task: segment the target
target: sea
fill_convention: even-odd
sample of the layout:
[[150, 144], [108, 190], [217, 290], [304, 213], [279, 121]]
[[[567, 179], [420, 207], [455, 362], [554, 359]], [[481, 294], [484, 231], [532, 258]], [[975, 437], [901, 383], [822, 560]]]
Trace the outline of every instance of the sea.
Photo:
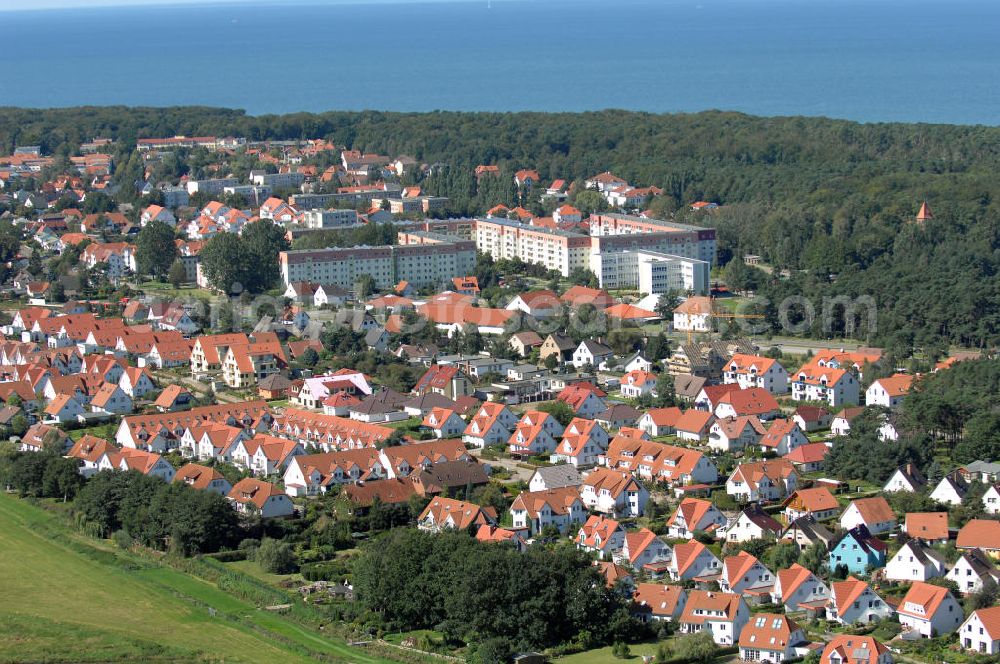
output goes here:
[[0, 106], [47, 107], [120, 104], [150, 106], [201, 105], [240, 108], [252, 114], [337, 110], [587, 111], [614, 108], [653, 112], [693, 112], [718, 108], [768, 116], [823, 116], [867, 122], [899, 121], [1000, 125], [1000, 0], [628, 0], [276, 1], [0, 12], [3, 58], [0, 70]]

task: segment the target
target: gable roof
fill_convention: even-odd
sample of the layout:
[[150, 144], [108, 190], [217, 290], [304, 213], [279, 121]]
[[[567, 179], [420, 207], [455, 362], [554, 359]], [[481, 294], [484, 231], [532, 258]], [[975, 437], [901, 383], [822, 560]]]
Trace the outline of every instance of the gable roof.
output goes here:
[[1000, 521], [981, 519], [972, 519], [959, 530], [955, 545], [959, 548], [978, 548], [986, 550], [1000, 550]]
[[865, 524], [871, 525], [878, 523], [897, 520], [895, 513], [885, 498], [881, 496], [864, 498], [853, 501], [849, 507], [854, 505]]
[[932, 541], [945, 539], [949, 537], [948, 512], [910, 512], [905, 515], [904, 532], [911, 537]]
[[[923, 582], [917, 581], [912, 584], [896, 610], [901, 614], [916, 617], [922, 619], [928, 619], [935, 614], [945, 600], [950, 594], [947, 588]], [[917, 612], [907, 608], [908, 603], [922, 607], [923, 612]]]

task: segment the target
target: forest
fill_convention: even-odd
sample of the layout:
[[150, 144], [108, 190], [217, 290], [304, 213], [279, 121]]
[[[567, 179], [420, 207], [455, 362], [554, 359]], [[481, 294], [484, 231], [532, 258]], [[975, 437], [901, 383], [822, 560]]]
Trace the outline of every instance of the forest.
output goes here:
[[[657, 215], [718, 228], [718, 264], [735, 264], [746, 254], [758, 254], [773, 273], [751, 268], [732, 275], [774, 303], [790, 295], [807, 297], [818, 309], [823, 297], [874, 297], [878, 310], [877, 326], [861, 335], [864, 341], [893, 347], [939, 351], [951, 344], [980, 348], [994, 346], [1000, 337], [1000, 179], [1000, 127], [911, 124], [866, 124], [818, 118], [761, 118], [725, 112], [661, 115], [613, 110], [578, 114], [512, 113], [425, 113], [337, 112], [254, 117], [240, 111], [198, 108], [88, 108], [50, 110], [0, 109], [0, 152], [9, 153], [15, 145], [40, 144], [44, 151], [66, 156], [97, 135], [118, 139], [116, 160], [123, 175], [131, 170], [135, 138], [176, 135], [239, 135], [251, 140], [325, 138], [338, 145], [390, 155], [408, 155], [436, 167], [420, 182], [428, 192], [450, 197], [452, 215], [480, 214], [506, 197], [524, 196], [507, 177], [519, 168], [537, 168], [544, 183], [559, 178], [577, 182], [607, 169], [639, 186], [656, 185], [666, 192], [650, 204]], [[504, 177], [494, 184], [478, 186], [472, 171], [477, 164], [498, 164]], [[815, 326], [799, 334], [833, 339], [852, 331], [844, 324], [826, 330]], [[723, 207], [712, 213], [692, 212], [687, 205], [698, 199], [719, 203]], [[922, 225], [915, 223], [916, 210], [926, 199], [935, 217]], [[520, 201], [536, 207], [534, 198]]]

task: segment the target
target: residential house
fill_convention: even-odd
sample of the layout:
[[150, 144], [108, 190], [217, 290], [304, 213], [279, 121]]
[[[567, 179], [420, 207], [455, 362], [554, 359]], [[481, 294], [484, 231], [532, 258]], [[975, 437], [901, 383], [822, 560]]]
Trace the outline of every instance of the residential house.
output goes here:
[[466, 531], [472, 527], [478, 527], [484, 525], [497, 525], [497, 516], [495, 510], [490, 506], [482, 507], [470, 502], [461, 501], [443, 497], [434, 497], [418, 518], [418, 529], [436, 532], [447, 529]]
[[422, 422], [422, 426], [431, 430], [437, 439], [460, 437], [466, 428], [466, 422], [453, 410], [445, 408], [434, 408], [427, 415]]
[[898, 617], [904, 631], [913, 632], [927, 638], [945, 635], [957, 630], [964, 620], [964, 614], [961, 606], [946, 588], [918, 581], [913, 583], [897, 608]]
[[932, 544], [944, 544], [948, 542], [950, 535], [947, 512], [910, 512], [905, 515], [903, 533], [912, 538], [917, 538]]
[[792, 377], [792, 400], [799, 401], [822, 402], [833, 408], [839, 408], [846, 405], [859, 404], [859, 385], [858, 380], [849, 370], [820, 366], [810, 363], [799, 369]]
[[780, 500], [795, 491], [798, 485], [798, 474], [793, 464], [785, 459], [773, 459], [773, 460], [739, 464], [726, 483], [726, 493], [741, 502], [768, 502]]
[[756, 446], [767, 432], [764, 426], [756, 416], [741, 416], [737, 417], [716, 418], [709, 429], [708, 446], [713, 450], [721, 452], [728, 452]]
[[779, 419], [774, 420], [760, 441], [761, 451], [772, 452], [779, 456], [787, 455], [799, 447], [809, 442], [803, 431], [798, 426], [794, 419]]
[[539, 411], [526, 411], [517, 423], [513, 432], [507, 442], [510, 454], [518, 456], [531, 456], [553, 451], [556, 446], [556, 438], [563, 433], [563, 427], [552, 415]]
[[232, 485], [217, 469], [193, 463], [189, 463], [179, 468], [174, 477], [173, 482], [181, 482], [196, 489], [215, 492], [223, 496], [228, 496], [232, 489]]
[[577, 416], [588, 419], [593, 419], [607, 409], [607, 405], [603, 399], [606, 393], [590, 383], [583, 382], [569, 385], [559, 392], [556, 399], [569, 405]]
[[1000, 655], [1000, 606], [994, 606], [973, 611], [958, 630], [959, 641], [963, 648], [982, 655]]
[[908, 463], [898, 467], [883, 487], [883, 492], [888, 493], [901, 491], [916, 492], [921, 490], [927, 485], [927, 481], [919, 469], [914, 464]]
[[643, 515], [650, 493], [631, 473], [598, 466], [588, 473], [580, 490], [581, 498], [586, 506], [591, 510], [616, 517], [635, 517]]
[[823, 469], [825, 459], [831, 448], [825, 443], [820, 442], [818, 443], [807, 443], [797, 447], [781, 458], [788, 461], [799, 471], [803, 473], [809, 473]]
[[745, 416], [755, 416], [762, 420], [767, 420], [771, 419], [780, 412], [777, 402], [771, 394], [762, 388], [753, 387], [745, 389], [732, 389], [723, 394], [718, 400], [713, 412], [717, 418]]
[[654, 396], [657, 380], [657, 375], [645, 370], [633, 370], [628, 372], [622, 377], [619, 389], [623, 397], [636, 399], [646, 396]]
[[809, 643], [804, 630], [793, 620], [782, 614], [757, 613], [752, 616], [739, 635], [739, 645], [740, 659], [747, 662], [780, 662], [797, 658], [800, 650], [805, 650], [805, 646]]
[[905, 582], [924, 581], [937, 577], [945, 576], [948, 570], [946, 561], [933, 549], [921, 540], [917, 539], [910, 539], [890, 558], [885, 567], [884, 574], [886, 579]]
[[235, 484], [227, 496], [237, 511], [241, 513], [257, 513], [262, 518], [273, 518], [291, 516], [294, 512], [294, 505], [288, 496], [280, 489], [276, 485], [253, 478], [244, 478]]
[[537, 332], [531, 331], [525, 331], [513, 334], [508, 341], [512, 349], [522, 358], [528, 357], [536, 349], [540, 349], [544, 341]]
[[857, 574], [866, 574], [872, 569], [883, 567], [886, 561], [887, 545], [879, 539], [875, 537], [862, 525], [852, 529], [843, 534], [830, 548], [829, 561], [829, 568], [834, 571], [838, 567], [844, 568], [848, 573]]
[[740, 635], [751, 618], [749, 609], [742, 597], [736, 594], [697, 590], [693, 590], [688, 593], [687, 601], [679, 619], [680, 632], [686, 634], [705, 631], [711, 634], [714, 642], [720, 646], [731, 646], [737, 644]]
[[808, 569], [797, 563], [793, 563], [789, 568], [777, 571], [777, 581], [774, 588], [773, 595], [774, 601], [782, 603], [788, 612], [797, 611], [813, 611], [818, 613], [824, 611], [831, 595], [827, 585]]
[[119, 385], [112, 383], [104, 383], [97, 391], [91, 399], [89, 404], [92, 412], [121, 415], [133, 412], [134, 406], [132, 399], [125, 393]]
[[172, 384], [165, 388], [158, 396], [154, 404], [158, 411], [162, 413], [182, 410], [191, 406], [194, 402], [194, 398], [191, 392], [187, 389], [176, 384]]
[[564, 463], [569, 464], [576, 468], [588, 468], [598, 463], [600, 456], [606, 452], [609, 440], [608, 434], [597, 422], [577, 417], [572, 420], [563, 433], [562, 439], [558, 444], [550, 457], [550, 461], [554, 463]]
[[829, 411], [821, 407], [808, 405], [802, 405], [797, 407], [793, 418], [802, 430], [808, 433], [829, 428], [831, 425], [833, 417]]
[[738, 516], [718, 531], [718, 538], [727, 542], [740, 543], [757, 539], [776, 540], [781, 535], [783, 528], [779, 522], [768, 515], [756, 505], [751, 505], [740, 512]]
[[417, 382], [413, 389], [414, 394], [435, 393], [454, 400], [472, 393], [472, 385], [466, 373], [459, 367], [455, 365], [431, 365], [424, 374]]
[[158, 454], [141, 450], [125, 448], [109, 453], [108, 457], [112, 464], [112, 467], [124, 472], [134, 470], [151, 477], [156, 477], [168, 483], [172, 482], [175, 475], [175, 470], [172, 465]]
[[657, 583], [640, 583], [636, 587], [632, 597], [633, 606], [632, 610], [635, 615], [645, 622], [654, 621], [676, 622], [682, 614], [687, 600], [687, 592], [683, 587], [676, 585], [665, 585]]
[[831, 433], [835, 436], [845, 436], [849, 434], [853, 420], [864, 413], [865, 407], [849, 407], [842, 410], [834, 417], [831, 423]]
[[672, 555], [672, 549], [652, 531], [647, 528], [642, 528], [637, 531], [626, 533], [622, 549], [614, 557], [616, 562], [629, 566], [636, 571], [642, 571], [655, 577], [664, 574], [668, 569], [668, 565]]
[[691, 408], [684, 412], [678, 419], [675, 425], [675, 430], [676, 436], [680, 439], [695, 442], [700, 442], [708, 437], [714, 417], [711, 413], [701, 410]]
[[827, 607], [827, 618], [845, 625], [867, 624], [891, 617], [894, 613], [893, 607], [872, 590], [869, 584], [853, 576], [849, 576], [846, 580], [832, 583], [830, 601]]
[[695, 531], [700, 531], [711, 534], [727, 523], [727, 519], [711, 501], [697, 498], [684, 498], [680, 503], [674, 513], [667, 522], [668, 532], [671, 538], [693, 539]]
[[579, 472], [574, 466], [566, 464], [538, 467], [528, 482], [528, 490], [534, 492], [567, 487], [578, 487], [584, 482]]
[[488, 402], [480, 405], [464, 430], [462, 438], [464, 442], [478, 448], [506, 443], [518, 421], [517, 416], [503, 404]]
[[1000, 514], [1000, 484], [991, 484], [985, 492], [981, 500], [982, 500], [984, 511], [988, 514]]
[[583, 340], [572, 354], [572, 365], [578, 369], [581, 369], [587, 366], [598, 368], [605, 363], [613, 358], [613, 352], [611, 348], [601, 342], [591, 339]]
[[959, 558], [945, 577], [955, 583], [962, 594], [966, 595], [978, 592], [991, 581], [995, 584], [1000, 585], [1000, 571], [996, 567], [993, 561], [978, 549], [971, 549], [962, 552]]
[[820, 521], [834, 517], [839, 512], [840, 506], [836, 499], [827, 488], [823, 487], [798, 489], [783, 502], [785, 521], [789, 523], [803, 516], [812, 516], [815, 520]]
[[960, 505], [964, 499], [969, 487], [968, 483], [964, 478], [961, 472], [955, 471], [944, 476], [934, 488], [929, 495], [930, 499], [938, 503], [951, 506]]
[[677, 407], [668, 407], [666, 408], [657, 408], [647, 410], [639, 419], [637, 426], [652, 437], [656, 437], [672, 435], [676, 430], [677, 423], [683, 412]]
[[741, 550], [738, 554], [726, 557], [723, 561], [722, 576], [719, 582], [719, 586], [722, 591], [736, 593], [748, 597], [755, 598], [765, 595], [769, 600], [775, 581], [774, 574], [753, 555]]
[[712, 304], [711, 298], [700, 296], [694, 296], [688, 298], [673, 310], [673, 326], [676, 331], [689, 332], [711, 332]]
[[892, 652], [886, 646], [870, 636], [844, 635], [835, 635], [826, 645], [823, 649], [820, 658], [820, 664], [893, 664]]
[[578, 346], [570, 337], [554, 333], [546, 338], [540, 347], [539, 358], [543, 362], [551, 355], [556, 356], [560, 363], [571, 361]]
[[641, 412], [635, 408], [627, 404], [611, 404], [607, 409], [596, 415], [594, 419], [608, 430], [617, 430], [628, 427], [634, 427], [641, 416]]
[[579, 530], [576, 537], [577, 548], [596, 553], [599, 559], [610, 559], [614, 553], [620, 550], [624, 544], [626, 532], [618, 521], [601, 515], [591, 515]]
[[895, 513], [885, 498], [881, 496], [857, 499], [849, 505], [840, 516], [841, 527], [847, 530], [863, 525], [873, 534], [880, 534], [890, 532], [899, 524]]
[[738, 384], [743, 389], [758, 387], [766, 390], [772, 394], [784, 394], [788, 392], [788, 373], [777, 360], [754, 355], [738, 354], [733, 355], [726, 365], [723, 376], [723, 382], [728, 384], [733, 383]]
[[619, 435], [610, 444], [604, 459], [605, 465], [609, 468], [631, 472], [646, 480], [676, 486], [691, 484], [712, 484], [718, 480], [718, 471], [713, 461], [702, 453], [694, 449]]
[[43, 411], [45, 417], [45, 421], [49, 423], [60, 423], [75, 422], [84, 412], [83, 407], [75, 395], [68, 394], [60, 394], [55, 396], [48, 404]]
[[834, 542], [834, 535], [826, 527], [819, 523], [811, 516], [803, 516], [790, 522], [780, 535], [779, 540], [796, 544], [801, 551], [820, 541], [828, 549]]
[[865, 393], [865, 405], [870, 406], [880, 406], [885, 408], [894, 409], [899, 407], [910, 390], [914, 380], [914, 376], [906, 374], [895, 374], [888, 377], [875, 380], [868, 388]]
[[1000, 558], [1000, 521], [983, 519], [973, 519], [968, 522], [959, 530], [956, 540], [956, 548], [961, 549], [978, 549], [991, 558]]
[[722, 569], [721, 561], [703, 544], [695, 539], [690, 541], [676, 545], [668, 569], [671, 578], [676, 581], [693, 580], [715, 580], [720, 576]]
[[586, 520], [587, 512], [576, 487], [569, 486], [560, 488], [537, 491], [522, 492], [515, 498], [510, 508], [514, 530], [525, 533], [529, 537], [540, 534], [546, 527], [553, 527], [561, 534], [565, 534], [573, 524], [582, 524]]
[[494, 544], [501, 544], [514, 547], [519, 552], [524, 552], [528, 546], [523, 537], [516, 531], [489, 524], [481, 524], [476, 533], [476, 538], [479, 542]]

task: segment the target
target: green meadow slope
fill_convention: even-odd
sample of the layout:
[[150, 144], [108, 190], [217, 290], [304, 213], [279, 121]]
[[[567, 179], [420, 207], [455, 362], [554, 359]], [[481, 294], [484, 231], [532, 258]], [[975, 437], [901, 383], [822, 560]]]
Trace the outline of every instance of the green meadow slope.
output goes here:
[[[53, 514], [8, 495], [0, 495], [0, 575], [4, 595], [0, 608], [0, 662], [111, 662], [115, 661], [298, 662], [324, 661], [372, 664], [385, 661], [312, 632], [280, 616], [263, 611], [224, 592], [207, 582], [165, 566], [148, 565], [131, 559], [66, 530]], [[215, 609], [216, 615], [211, 617], [208, 607]]]

